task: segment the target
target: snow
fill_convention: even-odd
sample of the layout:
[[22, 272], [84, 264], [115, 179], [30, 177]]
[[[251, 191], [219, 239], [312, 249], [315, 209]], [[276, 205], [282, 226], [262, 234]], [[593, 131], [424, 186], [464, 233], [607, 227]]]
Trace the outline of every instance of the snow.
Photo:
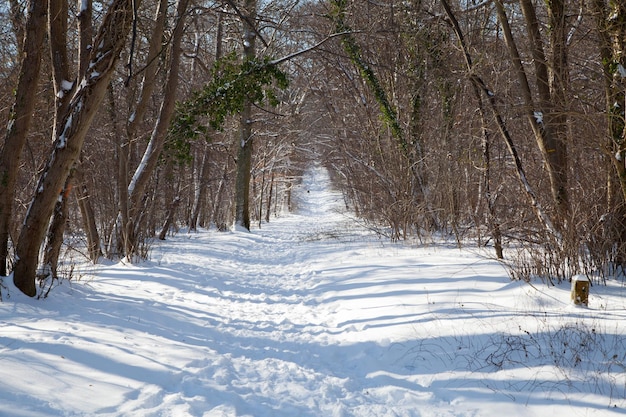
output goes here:
[[580, 274], [578, 275], [574, 275], [572, 278], [572, 282], [579, 281], [589, 282], [589, 278], [587, 276]]
[[145, 170], [150, 159], [152, 154], [154, 153], [155, 141], [152, 136], [145, 151], [141, 160], [132, 177], [128, 187], [128, 193], [129, 195], [133, 193], [139, 179]]
[[331, 189], [327, 172], [319, 166], [310, 168], [294, 195], [298, 210], [252, 231], [182, 233], [154, 245], [151, 260], [141, 264], [103, 264], [74, 271], [74, 279], [53, 288], [48, 298], [36, 301], [20, 294], [5, 278], [0, 307], [0, 416], [71, 416], [334, 417], [603, 416], [623, 414], [626, 406], [625, 346], [626, 314], [623, 282], [610, 281], [608, 286], [592, 286], [588, 309], [571, 305], [568, 285], [554, 287], [510, 281], [502, 265], [475, 249], [460, 250], [445, 244], [392, 243], [377, 237], [343, 211], [343, 197]]
[[65, 147], [67, 143], [67, 136], [72, 126], [73, 120], [73, 113], [71, 113], [68, 117], [64, 126], [64, 128], [59, 137], [56, 146], [57, 149], [61, 149]]
[[61, 83], [61, 89], [64, 91], [68, 91], [72, 90], [73, 86], [74, 86], [74, 82], [66, 80], [62, 80]]

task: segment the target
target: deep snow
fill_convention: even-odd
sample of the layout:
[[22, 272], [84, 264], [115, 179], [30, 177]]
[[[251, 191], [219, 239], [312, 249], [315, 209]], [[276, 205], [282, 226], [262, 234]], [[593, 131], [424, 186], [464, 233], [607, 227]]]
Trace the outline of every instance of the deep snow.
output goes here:
[[391, 243], [374, 235], [344, 212], [342, 195], [332, 190], [327, 172], [319, 166], [308, 169], [296, 194], [298, 209], [254, 231], [181, 233], [154, 247], [150, 261], [135, 266], [123, 263], [86, 267], [74, 273], [74, 280], [53, 288], [48, 299], [36, 300], [24, 297], [5, 278], [0, 307], [0, 416], [150, 416], [257, 417], [508, 416], [608, 416], [626, 413], [625, 296], [623, 282], [593, 287], [589, 309], [571, 306], [568, 286], [550, 287], [510, 281], [504, 268], [485, 253], [438, 244]]

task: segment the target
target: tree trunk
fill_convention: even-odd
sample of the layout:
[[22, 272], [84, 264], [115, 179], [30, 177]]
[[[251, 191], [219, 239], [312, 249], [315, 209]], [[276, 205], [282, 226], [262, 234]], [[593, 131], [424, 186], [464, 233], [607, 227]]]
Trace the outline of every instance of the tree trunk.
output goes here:
[[58, 137], [57, 131], [63, 130], [62, 121], [67, 112], [71, 96], [71, 92], [75, 86], [70, 73], [67, 45], [68, 19], [68, 4], [66, 0], [49, 0], [48, 24], [49, 30], [50, 55], [52, 66], [52, 74], [55, 97], [55, 132], [53, 132], [53, 137]]
[[274, 189], [274, 183], [275, 175], [273, 171], [272, 171], [270, 179], [270, 180], [267, 203], [266, 209], [265, 218], [266, 223], [269, 223], [270, 219], [270, 215], [272, 202], [272, 198]]
[[181, 201], [180, 197], [176, 196], [169, 205], [166, 217], [166, 219], [158, 236], [159, 240], [165, 240], [168, 232], [173, 222], [176, 211]]
[[263, 165], [261, 168], [261, 181], [258, 202], [258, 226], [260, 229], [262, 225], [263, 213], [263, 200], [265, 196], [266, 181], [267, 159], [267, 150], [264, 155], [263, 161]]
[[223, 230], [227, 227], [227, 223], [224, 222], [220, 219], [221, 215], [220, 211], [221, 207], [222, 196], [226, 187], [225, 186], [227, 181], [228, 173], [230, 168], [228, 163], [225, 163], [222, 174], [219, 181], [217, 190], [216, 190], [212, 209], [211, 216], [213, 222], [219, 230]]
[[[197, 230], [198, 220], [206, 198], [208, 186], [208, 177], [210, 169], [209, 146], [203, 145], [202, 165], [200, 169], [200, 176], [196, 185], [196, 191], [194, 197], [194, 203], [190, 219], [190, 230]], [[217, 29], [215, 44], [215, 60], [217, 61], [223, 57], [223, 14], [218, 12]], [[194, 66], [197, 61], [194, 59]], [[196, 44], [196, 48], [198, 48], [199, 44]], [[192, 73], [195, 74], [195, 69]], [[220, 185], [221, 187], [222, 181], [221, 180]]]
[[[10, 11], [11, 23], [17, 42], [17, 50], [21, 52], [24, 48], [25, 27], [26, 25], [24, 17], [24, 5], [22, 1], [18, 0], [9, 0], [10, 6]], [[45, 1], [41, 3], [45, 11]], [[28, 6], [33, 5], [33, 2], [31, 1]]]
[[[130, 176], [129, 171], [129, 165], [131, 146], [136, 137], [139, 126], [143, 122], [154, 92], [157, 81], [157, 72], [159, 65], [159, 56], [164, 50], [163, 38], [167, 16], [168, 0], [159, 0], [157, 6], [155, 14], [155, 23], [151, 33], [146, 60], [146, 65], [142, 72], [141, 89], [137, 103], [126, 124], [126, 133], [117, 135], [117, 192], [119, 215], [116, 224], [116, 232], [115, 247], [119, 256], [124, 256], [126, 248], [130, 247], [134, 238], [126, 233], [132, 230], [129, 218], [129, 196], [128, 185]], [[113, 91], [110, 86], [111, 109], [117, 108]], [[117, 112], [111, 110], [114, 124], [117, 118]]]
[[14, 272], [14, 284], [28, 296], [36, 296], [35, 278], [40, 247], [44, 237], [47, 225], [54, 208], [58, 194], [62, 189], [72, 167], [78, 158], [84, 142], [85, 137], [93, 119], [102, 101], [129, 32], [134, 15], [133, 7], [141, 0], [113, 0], [108, 9], [93, 45], [97, 45], [91, 52], [89, 73], [85, 75], [70, 102], [68, 112], [60, 125], [64, 128], [56, 132], [52, 152], [37, 186], [35, 197], [30, 206], [18, 240]]
[[[250, 231], [250, 212], [249, 208], [251, 171], [251, 167], [253, 151], [252, 114], [252, 103], [247, 99], [240, 115], [240, 134], [238, 147], [237, 160], [235, 192], [235, 224], [244, 228]], [[245, 18], [242, 23], [244, 28], [243, 43], [243, 60], [251, 60], [255, 58], [256, 30], [252, 26], [256, 19], [257, 0], [246, 0], [244, 8]]]
[[117, 180], [116, 184], [118, 207], [119, 212], [116, 224], [116, 230], [111, 237], [116, 243], [109, 245], [109, 251], [123, 258], [124, 249], [126, 246], [126, 240], [128, 237], [125, 232], [128, 222], [128, 189], [127, 187], [129, 175], [129, 158], [131, 143], [128, 131], [123, 132], [118, 116], [120, 110], [116, 100], [115, 93], [112, 85], [108, 85], [109, 114], [110, 120], [114, 130], [115, 146], [115, 150], [117, 165]]
[[568, 183], [568, 172], [569, 164], [568, 149], [570, 141], [570, 131], [568, 125], [568, 102], [567, 95], [569, 87], [569, 73], [567, 47], [567, 19], [565, 11], [565, 0], [552, 0], [548, 3], [549, 27], [551, 53], [549, 63], [549, 74], [550, 96], [553, 106], [548, 122], [552, 128], [555, 151], [551, 156], [551, 163], [554, 167], [557, 180], [556, 187], [552, 190], [559, 214], [568, 222], [571, 210]]
[[[532, 91], [516, 44], [506, 14], [502, 0], [495, 0], [496, 12], [506, 41], [514, 71], [520, 84], [520, 89], [526, 108], [526, 117], [531, 127], [542, 155], [550, 183], [550, 188], [553, 202], [559, 215], [559, 223], [564, 222], [569, 211], [569, 200], [567, 188], [567, 169], [566, 142], [562, 139], [558, 140], [553, 130], [555, 121], [549, 85], [547, 65], [533, 5], [529, 0], [521, 0], [522, 9], [526, 17], [528, 30], [537, 78], [537, 86], [540, 98], [539, 105], [535, 104], [532, 95]], [[560, 120], [566, 115], [562, 114], [555, 120]], [[562, 223], [559, 227], [562, 231]]]
[[28, 15], [26, 23], [26, 33], [23, 44], [23, 59], [21, 65], [18, 84], [15, 94], [15, 101], [9, 115], [4, 145], [0, 154], [0, 275], [6, 276], [7, 270], [8, 243], [10, 235], [10, 229], [17, 176], [20, 163], [20, 158], [31, 122], [37, 94], [36, 88], [39, 78], [44, 39], [46, 32], [47, 1], [41, 0], [31, 0], [28, 4]]
[[196, 180], [193, 205], [189, 223], [190, 230], [197, 230], [198, 219], [206, 197], [208, 176], [209, 172], [209, 162], [208, 147], [203, 145], [203, 151], [202, 158], [199, 169], [200, 173], [196, 176]]
[[[102, 255], [99, 232], [97, 227], [95, 215], [91, 202], [90, 194], [83, 174], [83, 168], [82, 163], [76, 166], [73, 173], [76, 183], [76, 197], [83, 223], [83, 228], [86, 234], [88, 254], [91, 262], [96, 263]], [[93, 28], [92, 21], [93, 9], [91, 0], [81, 1], [81, 8], [78, 15], [79, 47], [78, 79], [82, 79], [87, 72], [89, 63], [90, 50], [93, 42]]]
[[626, 79], [626, 6], [623, 2], [607, 2], [603, 0], [593, 0], [592, 9], [595, 16], [600, 55], [604, 78], [604, 87], [608, 132], [608, 142], [606, 146], [610, 160], [616, 175], [619, 188], [621, 195], [613, 190], [613, 175], [609, 175], [607, 194], [608, 211], [614, 215], [616, 233], [614, 238], [618, 248], [617, 263], [623, 266], [625, 257], [623, 249], [626, 241], [626, 211], [625, 207], [626, 197]]
[[179, 73], [182, 50], [181, 43], [184, 32], [184, 23], [186, 11], [189, 0], [179, 0], [177, 8], [177, 17], [171, 44], [169, 71], [159, 115], [146, 150], [140, 163], [134, 174], [128, 187], [128, 222], [126, 229], [126, 245], [124, 252], [127, 257], [133, 257], [137, 248], [137, 238], [141, 221], [143, 208], [142, 204], [145, 190], [156, 166], [164, 145], [171, 119], [174, 113], [176, 101], [176, 93], [179, 82]]
[[83, 225], [87, 238], [87, 247], [90, 260], [95, 264], [102, 255], [102, 252], [100, 242], [100, 238], [96, 223], [94, 211], [90, 201], [89, 194], [82, 171], [82, 166], [78, 166], [74, 171], [74, 177], [76, 181], [76, 196], [83, 221]]
[[[70, 80], [76, 78], [71, 76], [67, 50], [68, 10], [67, 0], [49, 0], [48, 13], [48, 24], [50, 35], [50, 45], [52, 68], [52, 75], [56, 100], [55, 127], [56, 132], [62, 128], [60, 124], [67, 112], [72, 92], [76, 86]], [[57, 277], [57, 267], [69, 212], [69, 199], [72, 188], [73, 172], [68, 178], [56, 204], [54, 210], [48, 231], [46, 246], [44, 250], [44, 267], [53, 277]], [[78, 78], [84, 77], [87, 71], [89, 62], [89, 51], [92, 41], [93, 30], [91, 22], [91, 1], [82, 2], [78, 18], [79, 26], [79, 39]], [[95, 245], [91, 239], [98, 241], [97, 230], [89, 230], [87, 234], [91, 257], [96, 255], [91, 253]], [[90, 207], [87, 193], [82, 200], [83, 215], [93, 215], [93, 210], [87, 211]], [[92, 224], [89, 219], [85, 219], [92, 228], [95, 224], [94, 220]]]
[[251, 165], [253, 150], [253, 143], [251, 121], [249, 117], [251, 114], [251, 107], [250, 103], [246, 103], [245, 107], [241, 114], [240, 131], [240, 138], [237, 157], [235, 196], [236, 203], [235, 208], [235, 224], [250, 231], [250, 219], [249, 206], [251, 174]]
[[[528, 36], [530, 40], [534, 67], [539, 108], [532, 110], [541, 112], [543, 120], [543, 134], [538, 139], [545, 148], [544, 159], [547, 166], [550, 180], [552, 198], [556, 207], [560, 222], [567, 220], [569, 211], [569, 193], [567, 187], [568, 176], [567, 171], [567, 128], [566, 99], [565, 95], [568, 76], [567, 69], [566, 44], [566, 29], [564, 13], [564, 4], [562, 0], [554, 0], [547, 2], [549, 19], [551, 54], [549, 64], [546, 56], [535, 8], [530, 0], [520, 0], [521, 6], [526, 22]], [[538, 114], [534, 114], [532, 123], [537, 123]]]
[[146, 65], [143, 70], [142, 87], [138, 102], [133, 113], [128, 121], [127, 130], [128, 142], [132, 142], [140, 125], [143, 121], [149, 105], [152, 99], [157, 80], [156, 76], [158, 68], [159, 56], [164, 50], [163, 39], [167, 15], [168, 4], [168, 0], [159, 0], [158, 6], [155, 15], [155, 24], [150, 37], [148, 52], [146, 59]]
[[[61, 123], [67, 112], [71, 95], [76, 83], [68, 81], [71, 79], [67, 49], [68, 13], [68, 5], [66, 0], [49, 0], [48, 21], [54, 92], [55, 92], [55, 126], [53, 136], [57, 136], [56, 132], [62, 129]], [[60, 193], [54, 209], [52, 219], [49, 226], [43, 262], [45, 275], [57, 276], [57, 267], [69, 212], [68, 201], [72, 186], [71, 173]]]
[[626, 69], [626, 5], [621, 2], [611, 2], [608, 6], [605, 0], [593, 0], [592, 5], [596, 20], [597, 31], [599, 40], [599, 49], [604, 75], [604, 85], [608, 123], [608, 136], [610, 140], [607, 146], [613, 166], [617, 175], [622, 196], [622, 204], [626, 199], [626, 125], [625, 121], [626, 95]]
[[526, 176], [524, 168], [512, 138], [500, 113], [497, 106], [496, 96], [493, 91], [488, 88], [481, 77], [476, 73], [473, 62], [462, 31], [458, 22], [447, 1], [448, 0], [440, 0], [449, 18], [463, 52], [465, 62], [469, 75], [471, 81], [476, 94], [480, 95], [481, 91], [486, 96], [491, 108], [498, 130], [505, 142], [508, 151], [514, 162], [516, 173], [519, 180], [529, 200], [533, 210], [537, 218], [559, 245], [562, 243], [562, 236], [560, 232], [552, 223], [550, 218], [545, 211], [539, 201]]
[[79, 54], [78, 79], [82, 79], [88, 70], [90, 51], [93, 41], [93, 30], [92, 17], [93, 13], [92, 0], [82, 0], [80, 9], [78, 14], [79, 46], [78, 44]]
[[73, 174], [70, 174], [66, 182], [63, 190], [60, 194], [54, 208], [52, 219], [48, 231], [46, 246], [44, 250], [43, 269], [42, 278], [50, 277], [55, 278], [58, 276], [57, 269], [59, 257], [60, 255], [69, 212], [69, 199], [73, 185]]

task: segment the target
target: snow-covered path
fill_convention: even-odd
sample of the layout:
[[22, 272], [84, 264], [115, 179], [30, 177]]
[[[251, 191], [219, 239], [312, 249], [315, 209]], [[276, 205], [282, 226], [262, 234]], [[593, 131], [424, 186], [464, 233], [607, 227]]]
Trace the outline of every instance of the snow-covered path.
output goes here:
[[343, 196], [332, 190], [326, 170], [312, 166], [295, 194], [298, 210], [250, 232], [180, 234], [155, 247], [150, 261], [140, 265], [101, 265], [82, 276], [80, 281], [55, 288], [48, 299], [37, 301], [22, 296], [6, 281], [11, 297], [0, 304], [0, 416], [71, 416], [334, 417], [533, 416], [578, 416], [623, 414], [626, 392], [624, 334], [626, 319], [623, 287], [613, 287], [592, 295], [590, 310], [570, 307], [567, 288], [535, 288], [509, 281], [501, 265], [482, 256], [441, 245], [414, 247], [378, 239], [343, 213]]

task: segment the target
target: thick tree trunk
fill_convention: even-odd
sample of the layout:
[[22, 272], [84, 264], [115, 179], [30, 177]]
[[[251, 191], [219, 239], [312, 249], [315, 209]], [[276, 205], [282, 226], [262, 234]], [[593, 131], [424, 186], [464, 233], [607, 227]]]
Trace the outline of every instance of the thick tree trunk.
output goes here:
[[[534, 6], [530, 0], [521, 0], [520, 3], [525, 17], [528, 36], [530, 41], [535, 71], [536, 85], [539, 108], [531, 110], [541, 113], [543, 121], [543, 133], [538, 139], [541, 149], [545, 148], [544, 159], [548, 169], [552, 198], [556, 207], [561, 222], [567, 220], [569, 211], [569, 194], [567, 186], [568, 179], [567, 166], [567, 130], [566, 99], [565, 95], [568, 76], [567, 71], [566, 46], [566, 28], [564, 14], [564, 4], [562, 0], [553, 0], [547, 3], [549, 18], [551, 54], [549, 63], [544, 52], [544, 44]], [[534, 113], [532, 123], [537, 123], [538, 114]]]
[[[68, 110], [71, 94], [75, 87], [74, 82], [68, 81], [76, 78], [71, 76], [67, 47], [68, 17], [68, 5], [66, 0], [49, 0], [49, 24], [51, 58], [56, 101], [55, 128], [57, 132], [62, 129], [61, 123]], [[54, 208], [53, 217], [48, 230], [46, 246], [44, 253], [44, 268], [51, 273], [53, 278], [57, 276], [57, 267], [69, 214], [69, 200], [73, 182], [71, 174]], [[91, 18], [92, 14], [91, 1], [81, 2], [81, 7], [78, 18], [79, 26], [79, 51], [78, 78], [82, 78], [87, 72], [93, 33]], [[86, 229], [90, 259], [95, 262], [99, 256], [99, 239], [94, 219], [85, 216], [94, 216], [89, 200], [89, 196], [86, 192], [80, 200], [80, 206], [86, 225], [91, 229]], [[97, 244], [98, 255], [94, 252]]]
[[71, 168], [78, 159], [85, 137], [93, 119], [104, 97], [109, 82], [114, 72], [120, 53], [124, 46], [134, 15], [133, 6], [138, 4], [140, 0], [112, 0], [94, 43], [95, 47], [91, 52], [89, 73], [85, 75], [70, 102], [68, 111], [54, 140], [53, 149], [37, 187], [35, 196], [30, 206], [18, 240], [13, 281], [21, 291], [30, 296], [36, 296], [35, 278], [40, 247], [59, 192], [62, 190]]
[[[68, 5], [66, 0], [49, 0], [48, 20], [53, 81], [56, 100], [53, 137], [57, 136], [57, 132], [63, 128], [61, 124], [67, 112], [74, 84], [71, 80], [67, 48], [68, 14]], [[71, 173], [60, 193], [54, 209], [52, 219], [49, 226], [43, 262], [44, 266], [44, 274], [49, 274], [53, 277], [57, 277], [57, 267], [69, 212], [68, 201], [72, 186]]]
[[[89, 258], [93, 263], [97, 263], [98, 260], [102, 255], [99, 232], [97, 227], [95, 213], [91, 203], [91, 199], [89, 191], [83, 175], [83, 166], [80, 164], [74, 168], [74, 176], [76, 183], [75, 189], [77, 202], [80, 210], [84, 228], [87, 239], [87, 246]], [[81, 8], [78, 15], [79, 45], [79, 54], [78, 79], [82, 79], [88, 70], [90, 51], [93, 41], [93, 32], [92, 17], [93, 13], [92, 0], [81, 1]]]
[[251, 170], [251, 165], [253, 150], [253, 143], [251, 123], [249, 117], [251, 113], [251, 107], [248, 102], [241, 114], [240, 131], [240, 140], [237, 157], [237, 168], [235, 190], [235, 198], [236, 202], [235, 211], [235, 224], [250, 231], [250, 217], [249, 206], [250, 192]]
[[626, 198], [626, 125], [625, 121], [626, 97], [626, 79], [623, 73], [626, 66], [626, 5], [621, 2], [614, 2], [609, 5], [605, 0], [593, 0], [592, 5], [596, 20], [600, 56], [602, 63], [604, 75], [604, 85], [608, 124], [608, 136], [610, 140], [607, 146], [618, 180], [622, 196], [622, 205]]
[[71, 97], [71, 93], [75, 86], [70, 73], [67, 45], [68, 19], [68, 4], [66, 0], [49, 0], [48, 24], [49, 32], [50, 54], [52, 66], [52, 74], [55, 97], [55, 132], [53, 132], [53, 137], [58, 137], [58, 131], [63, 130], [63, 119], [67, 112]]
[[[618, 248], [617, 262], [623, 265], [625, 257], [623, 249], [626, 244], [626, 212], [624, 202], [626, 202], [626, 69], [626, 4], [622, 2], [606, 2], [606, 0], [593, 0], [592, 9], [595, 16], [598, 39], [599, 52], [603, 68], [605, 100], [609, 141], [606, 146], [615, 175], [608, 174], [607, 189], [607, 210], [613, 214], [616, 221], [614, 226], [617, 232], [614, 238]], [[614, 190], [613, 178], [617, 177], [617, 185], [620, 191]]]
[[[526, 117], [531, 127], [542, 155], [550, 183], [550, 189], [553, 201], [558, 213], [560, 230], [569, 210], [569, 200], [567, 188], [567, 166], [566, 143], [564, 139], [555, 137], [554, 126], [555, 120], [550, 90], [547, 65], [533, 5], [529, 0], [521, 0], [521, 5], [526, 19], [537, 79], [537, 86], [539, 98], [539, 105], [534, 102], [531, 89], [522, 60], [512, 33], [502, 0], [494, 0], [498, 20], [502, 27], [505, 40], [508, 48], [513, 69], [520, 85], [520, 91], [526, 107]], [[557, 120], [561, 120], [565, 116], [562, 114]]]
[[5, 276], [7, 272], [8, 243], [10, 235], [10, 228], [17, 176], [21, 153], [24, 146], [31, 121], [34, 108], [43, 50], [43, 44], [46, 32], [47, 1], [41, 0], [31, 0], [28, 4], [29, 11], [26, 23], [26, 33], [23, 45], [23, 59], [21, 65], [18, 84], [15, 94], [15, 102], [10, 112], [4, 145], [0, 154], [0, 275]]
[[551, 163], [554, 167], [557, 180], [552, 192], [559, 214], [568, 222], [571, 210], [568, 183], [569, 179], [569, 162], [568, 151], [570, 140], [570, 130], [568, 126], [568, 100], [567, 95], [569, 88], [568, 47], [567, 40], [567, 20], [564, 0], [553, 0], [548, 2], [549, 30], [551, 51], [549, 63], [549, 74], [550, 96], [553, 106], [548, 122], [552, 128], [555, 151], [551, 157]]
[[93, 30], [92, 17], [93, 13], [92, 0], [83, 0], [78, 14], [79, 46], [78, 44], [79, 54], [78, 79], [81, 79], [87, 72], [89, 61], [89, 52], [92, 46], [93, 40]]
[[43, 267], [43, 274], [42, 278], [49, 276], [55, 279], [58, 275], [58, 262], [61, 250], [69, 212], [69, 199], [73, 185], [73, 176], [71, 173], [66, 182], [63, 190], [60, 194], [54, 208], [52, 219], [48, 231], [46, 246], [44, 250]]
[[[251, 168], [253, 151], [252, 114], [252, 103], [247, 100], [241, 113], [240, 118], [240, 132], [237, 157], [237, 162], [235, 192], [235, 224], [244, 228], [250, 231], [250, 211], [249, 207], [251, 172]], [[244, 29], [243, 42], [243, 56], [244, 60], [250, 60], [255, 58], [256, 50], [255, 51], [256, 37], [255, 27], [250, 26], [255, 23], [257, 4], [257, 0], [245, 0], [245, 18], [243, 22]]]

